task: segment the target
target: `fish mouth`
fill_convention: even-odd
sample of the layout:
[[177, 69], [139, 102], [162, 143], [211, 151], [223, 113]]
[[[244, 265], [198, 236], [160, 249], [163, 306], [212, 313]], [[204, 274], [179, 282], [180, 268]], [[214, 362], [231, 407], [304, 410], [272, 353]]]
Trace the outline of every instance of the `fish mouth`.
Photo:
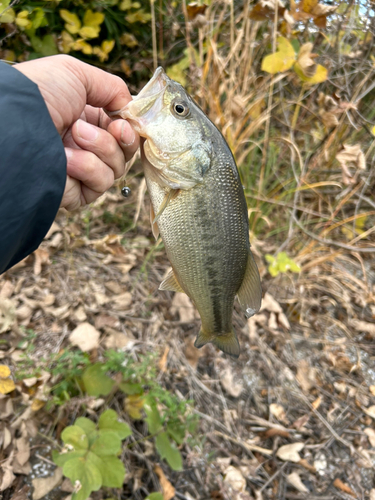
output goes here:
[[129, 121], [133, 127], [140, 135], [145, 137], [143, 130], [146, 124], [150, 122], [153, 118], [160, 110], [162, 106], [162, 97], [170, 80], [162, 67], [158, 67], [150, 81], [145, 85], [138, 95], [133, 97], [133, 100], [128, 103], [121, 111], [121, 117]]

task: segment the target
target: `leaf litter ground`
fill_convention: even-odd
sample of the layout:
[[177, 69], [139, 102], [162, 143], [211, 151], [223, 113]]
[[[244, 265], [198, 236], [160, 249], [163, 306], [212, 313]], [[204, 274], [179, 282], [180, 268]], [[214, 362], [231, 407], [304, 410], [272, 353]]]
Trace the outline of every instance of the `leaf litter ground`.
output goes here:
[[[174, 473], [157, 454], [151, 441], [133, 441], [133, 447], [124, 447], [122, 456], [127, 472], [123, 490], [93, 492], [92, 498], [144, 499], [150, 492], [163, 491], [164, 499], [228, 500], [277, 499], [327, 499], [374, 498], [375, 410], [374, 316], [363, 302], [370, 302], [361, 283], [366, 279], [371, 289], [375, 281], [373, 268], [368, 263], [365, 278], [362, 266], [342, 255], [329, 269], [326, 262], [312, 266], [304, 276], [281, 274], [272, 279], [263, 260], [257, 259], [266, 293], [261, 312], [246, 323], [237, 305], [233, 318], [242, 349], [239, 360], [231, 360], [210, 345], [198, 351], [192, 346], [200, 325], [197, 314], [185, 295], [158, 291], [158, 286], [169, 268], [162, 245], [154, 241], [148, 221], [148, 203], [140, 177], [134, 176], [130, 182], [134, 195], [125, 201], [115, 189], [85, 211], [74, 214], [60, 213], [40, 249], [0, 278], [0, 346], [1, 364], [10, 367], [13, 375], [26, 352], [32, 367], [69, 347], [88, 352], [90, 363], [99, 360], [106, 349], [123, 349], [136, 359], [141, 353], [155, 353], [159, 383], [182, 399], [194, 399], [194, 410], [200, 418], [198, 434], [193, 441], [181, 446], [184, 470]], [[56, 474], [51, 455], [65, 426], [72, 425], [77, 417], [94, 415], [105, 408], [105, 400], [86, 396], [74, 396], [64, 405], [47, 408], [40, 389], [50, 381], [48, 370], [12, 384], [13, 378], [6, 370], [0, 373], [1, 475], [2, 500], [35, 498], [46, 488], [43, 498], [50, 500], [66, 498], [72, 493], [71, 485]], [[144, 432], [141, 421], [133, 421], [119, 399], [110, 404], [141, 438]], [[255, 246], [256, 254], [273, 252], [272, 242], [265, 242], [261, 249]], [[47, 486], [31, 479], [49, 477]], [[140, 214], [137, 224], [132, 225], [136, 213]]]

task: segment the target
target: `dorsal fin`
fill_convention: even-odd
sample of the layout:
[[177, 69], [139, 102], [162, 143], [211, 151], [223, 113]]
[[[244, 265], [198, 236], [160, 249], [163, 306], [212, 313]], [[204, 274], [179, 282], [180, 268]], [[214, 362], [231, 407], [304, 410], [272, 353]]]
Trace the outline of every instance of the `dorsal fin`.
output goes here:
[[155, 238], [155, 240], [157, 240], [159, 235], [159, 229], [157, 224], [155, 221], [155, 216], [152, 204], [151, 202], [150, 207], [150, 220], [152, 232]]
[[249, 318], [259, 311], [261, 305], [262, 295], [262, 291], [259, 272], [251, 251], [249, 251], [249, 254], [244, 278], [240, 288], [237, 293], [238, 299], [245, 312], [246, 317]]
[[175, 276], [173, 269], [168, 273], [168, 275], [167, 276], [160, 285], [158, 290], [165, 290], [179, 292], [185, 293], [184, 291], [179, 284], [176, 277]]

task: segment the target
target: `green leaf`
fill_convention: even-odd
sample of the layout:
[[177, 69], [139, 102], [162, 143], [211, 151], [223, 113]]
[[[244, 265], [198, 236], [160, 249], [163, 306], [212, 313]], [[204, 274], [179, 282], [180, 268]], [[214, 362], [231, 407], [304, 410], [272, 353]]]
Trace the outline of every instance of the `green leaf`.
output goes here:
[[80, 488], [78, 492], [74, 494], [73, 498], [76, 500], [86, 500], [92, 491], [97, 491], [102, 485], [102, 477], [99, 468], [91, 461], [82, 457], [70, 460], [65, 463], [63, 467], [63, 474], [70, 479], [74, 486], [77, 480], [80, 484]]
[[119, 458], [112, 456], [107, 456], [102, 458], [89, 451], [87, 459], [93, 463], [100, 470], [102, 477], [102, 486], [106, 487], [117, 488], [121, 488], [124, 480], [125, 474], [125, 468], [123, 464]]
[[91, 447], [91, 451], [97, 455], [101, 457], [102, 456], [117, 455], [121, 450], [121, 440], [116, 432], [108, 430], [100, 430], [97, 438]]
[[126, 394], [131, 395], [138, 394], [142, 394], [143, 390], [142, 385], [138, 383], [133, 383], [123, 382], [119, 384], [119, 388]]
[[88, 438], [84, 430], [80, 426], [72, 425], [74, 426], [69, 426], [64, 429], [61, 434], [61, 438], [65, 444], [71, 445], [76, 451], [84, 450], [88, 450]]
[[53, 35], [45, 35], [42, 39], [36, 36], [31, 36], [30, 41], [35, 51], [39, 53], [44, 56], [48, 56], [57, 54], [58, 52], [55, 41]]
[[280, 273], [285, 273], [289, 270], [296, 273], [300, 273], [301, 269], [295, 261], [288, 257], [288, 255], [284, 252], [280, 252], [276, 257], [276, 258], [269, 254], [265, 254], [266, 261], [270, 263], [268, 270], [273, 277], [277, 276]]
[[94, 441], [97, 437], [98, 433], [97, 432], [97, 428], [94, 422], [87, 418], [83, 417], [76, 418], [75, 425], [83, 429], [87, 436], [89, 441], [89, 446], [91, 446]]
[[74, 451], [64, 453], [60, 453], [56, 450], [52, 450], [52, 457], [55, 464], [61, 467], [63, 467], [66, 462], [71, 459], [83, 457], [87, 452], [86, 450]]
[[173, 446], [168, 437], [166, 432], [162, 432], [156, 437], [155, 442], [156, 448], [162, 459], [164, 457], [172, 469], [177, 471], [182, 469], [182, 458], [180, 453], [178, 449], [174, 446]]
[[117, 413], [113, 409], [109, 409], [102, 413], [99, 419], [99, 429], [104, 430], [109, 430], [115, 432], [121, 440], [124, 439], [132, 434], [132, 432], [128, 424], [119, 421]]
[[183, 423], [179, 421], [174, 421], [176, 422], [168, 422], [167, 427], [167, 431], [170, 436], [171, 437], [175, 440], [177, 444], [181, 444], [183, 443], [186, 431], [186, 427]]
[[156, 403], [155, 399], [151, 397], [147, 397], [143, 408], [145, 411], [147, 416], [144, 420], [147, 422], [148, 428], [150, 433], [153, 434], [157, 433], [162, 427], [162, 423], [161, 419]]
[[163, 500], [164, 498], [162, 494], [163, 493], [155, 492], [148, 495], [148, 497], [144, 500]]
[[90, 366], [83, 372], [82, 379], [87, 393], [91, 396], [98, 396], [102, 395], [104, 396], [108, 395], [111, 391], [115, 383], [112, 379], [105, 374], [106, 369], [101, 362]]

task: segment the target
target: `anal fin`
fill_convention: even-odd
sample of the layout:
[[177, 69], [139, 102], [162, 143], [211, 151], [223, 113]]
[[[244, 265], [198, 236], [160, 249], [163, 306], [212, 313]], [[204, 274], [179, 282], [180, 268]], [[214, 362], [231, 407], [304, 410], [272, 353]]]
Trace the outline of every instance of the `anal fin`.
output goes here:
[[155, 238], [155, 240], [157, 240], [159, 235], [159, 229], [157, 224], [155, 221], [155, 216], [152, 204], [150, 204], [150, 220], [152, 232]]
[[184, 294], [184, 291], [181, 286], [180, 286], [174, 273], [173, 268], [168, 274], [167, 276], [160, 285], [158, 290], [165, 290], [179, 292], [183, 292]]
[[259, 311], [261, 305], [262, 295], [262, 291], [260, 277], [258, 269], [251, 251], [249, 252], [246, 269], [243, 281], [240, 288], [237, 293], [238, 299], [245, 312], [246, 317], [249, 318]]

